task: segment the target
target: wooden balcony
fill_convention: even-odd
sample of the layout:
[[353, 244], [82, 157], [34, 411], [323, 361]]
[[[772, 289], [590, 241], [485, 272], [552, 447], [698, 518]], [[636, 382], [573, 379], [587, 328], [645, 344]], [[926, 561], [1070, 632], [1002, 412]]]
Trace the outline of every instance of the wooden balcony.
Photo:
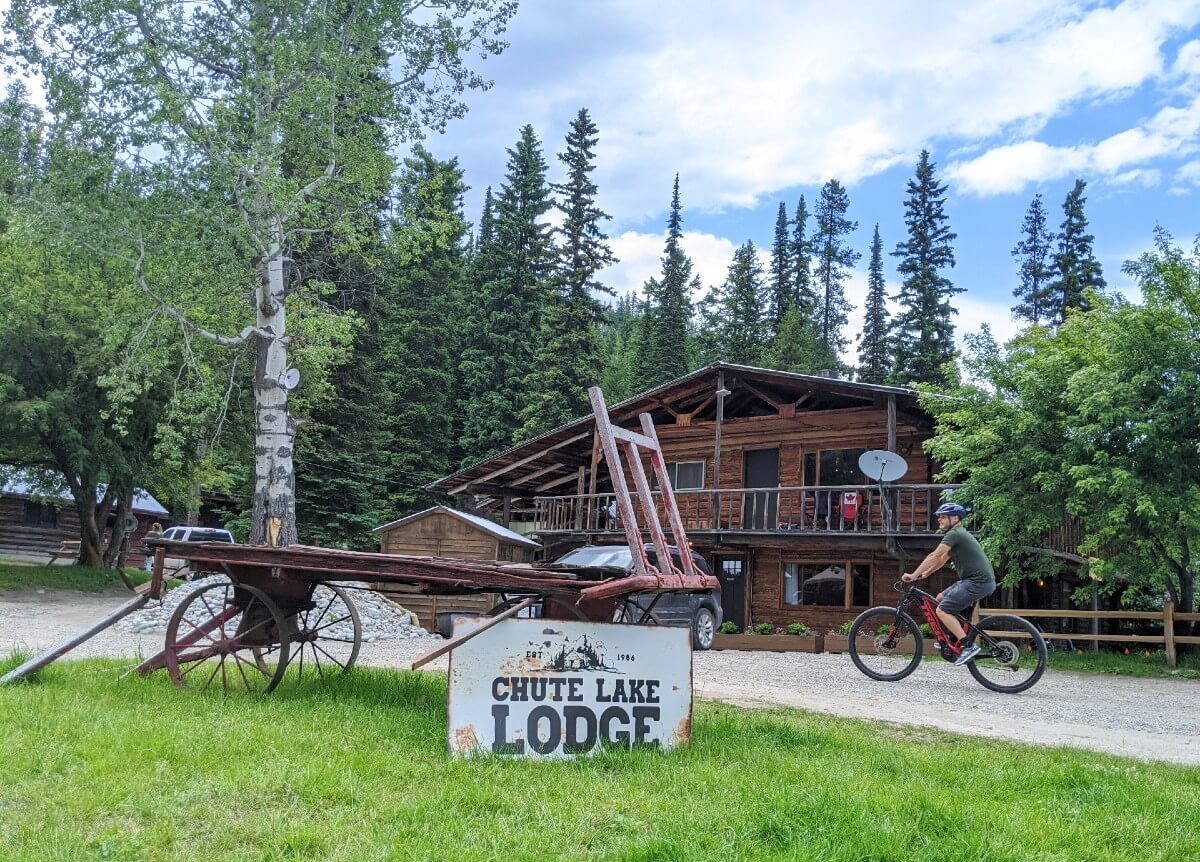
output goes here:
[[[688, 532], [793, 535], [797, 534], [882, 536], [937, 535], [936, 522], [933, 515], [945, 492], [959, 486], [943, 484], [888, 485], [881, 491], [872, 485], [722, 489], [675, 492], [684, 527]], [[539, 497], [535, 499], [534, 533], [543, 534], [624, 535], [612, 494]], [[654, 492], [660, 519], [666, 525], [660, 493]], [[641, 509], [634, 493], [635, 508]]]

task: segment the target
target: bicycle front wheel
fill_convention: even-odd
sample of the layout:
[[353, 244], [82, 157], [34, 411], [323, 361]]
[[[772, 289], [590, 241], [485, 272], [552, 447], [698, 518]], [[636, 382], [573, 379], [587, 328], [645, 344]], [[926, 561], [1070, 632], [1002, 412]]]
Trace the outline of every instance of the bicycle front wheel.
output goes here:
[[979, 630], [975, 642], [983, 651], [968, 664], [969, 671], [979, 683], [990, 690], [1002, 693], [1018, 693], [1029, 689], [1041, 678], [1047, 663], [1047, 647], [1042, 635], [1034, 625], [1020, 617], [1009, 615], [998, 615], [981, 619], [975, 628]]
[[920, 663], [923, 651], [923, 644], [919, 628], [910, 616], [897, 608], [882, 606], [866, 610], [855, 619], [850, 629], [848, 649], [855, 666], [868, 677], [881, 681], [898, 681], [912, 673]]

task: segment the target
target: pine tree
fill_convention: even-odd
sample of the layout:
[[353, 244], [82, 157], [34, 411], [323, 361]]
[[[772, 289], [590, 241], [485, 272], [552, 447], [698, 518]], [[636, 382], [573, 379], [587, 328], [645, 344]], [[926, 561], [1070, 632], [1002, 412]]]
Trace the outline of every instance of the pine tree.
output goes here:
[[791, 243], [788, 233], [788, 220], [785, 204], [780, 202], [778, 208], [770, 270], [770, 304], [768, 313], [772, 336], [777, 334], [788, 306], [794, 301], [795, 289], [795, 266], [792, 259]]
[[891, 370], [891, 364], [888, 340], [888, 317], [886, 307], [886, 294], [882, 260], [882, 245], [877, 222], [875, 228], [871, 247], [868, 274], [868, 291], [865, 303], [864, 329], [860, 337], [858, 379], [862, 382], [882, 384]]
[[713, 292], [711, 318], [707, 323], [716, 345], [719, 359], [737, 364], [754, 365], [761, 364], [768, 344], [770, 324], [767, 314], [769, 300], [763, 282], [763, 272], [753, 243], [748, 241], [735, 252], [725, 283]]
[[452, 432], [460, 338], [457, 307], [467, 269], [465, 246], [468, 226], [461, 207], [466, 188], [457, 159], [440, 161], [417, 145], [400, 175], [388, 278], [378, 292], [386, 299], [377, 323], [380, 348], [374, 369], [381, 396], [375, 407], [382, 417], [388, 438], [379, 454], [379, 468], [388, 481], [388, 507], [391, 512], [402, 513], [433, 501], [420, 487], [450, 472], [458, 456]]
[[1022, 237], [1010, 254], [1018, 261], [1020, 282], [1012, 294], [1019, 300], [1012, 310], [1014, 318], [1035, 325], [1048, 323], [1051, 283], [1054, 274], [1051, 258], [1051, 247], [1056, 235], [1047, 230], [1045, 212], [1040, 193], [1031, 201], [1022, 225]]
[[849, 202], [847, 192], [835, 178], [824, 185], [814, 215], [816, 226], [813, 242], [813, 256], [816, 267], [814, 275], [814, 289], [817, 304], [813, 316], [815, 327], [824, 351], [828, 369], [840, 366], [839, 356], [847, 341], [841, 331], [847, 319], [847, 313], [853, 306], [844, 298], [844, 285], [849, 271], [861, 256], [847, 245], [845, 238], [857, 228], [857, 223], [846, 218]]
[[956, 265], [952, 243], [957, 235], [950, 230], [944, 209], [946, 185], [938, 182], [935, 176], [935, 166], [927, 150], [922, 150], [914, 178], [907, 183], [908, 198], [905, 203], [905, 220], [909, 239], [898, 244], [892, 255], [901, 259], [898, 269], [903, 279], [897, 296], [900, 310], [894, 321], [892, 346], [894, 359], [893, 381], [905, 385], [918, 382], [947, 383], [943, 365], [955, 356], [951, 298], [961, 291], [941, 271]]
[[634, 293], [630, 293], [618, 299], [615, 305], [605, 310], [603, 320], [598, 329], [598, 336], [601, 364], [599, 383], [609, 402], [616, 403], [634, 394], [634, 373], [638, 335], [642, 322], [642, 304]]
[[829, 366], [826, 350], [811, 321], [804, 316], [794, 302], [789, 304], [778, 332], [766, 350], [763, 362], [766, 367], [778, 370], [810, 374]]
[[644, 390], [684, 375], [688, 370], [687, 338], [691, 307], [689, 285], [692, 275], [692, 262], [682, 250], [682, 224], [678, 174], [675, 176], [661, 276], [646, 283], [647, 306], [643, 330], [639, 339], [636, 381], [638, 390]]
[[1058, 236], [1058, 246], [1055, 263], [1057, 277], [1050, 287], [1049, 317], [1056, 325], [1065, 322], [1068, 311], [1072, 309], [1088, 310], [1086, 290], [1102, 291], [1106, 285], [1100, 264], [1093, 255], [1094, 236], [1087, 232], [1088, 222], [1084, 212], [1086, 182], [1078, 179], [1063, 203], [1064, 218]]
[[793, 281], [793, 300], [802, 316], [811, 315], [817, 306], [816, 296], [813, 288], [811, 267], [813, 250], [812, 240], [807, 237], [807, 225], [808, 213], [805, 198], [801, 195], [797, 204], [792, 224], [792, 234], [790, 254], [794, 270]]
[[471, 285], [469, 331], [460, 366], [464, 396], [461, 440], [465, 463], [471, 463], [510, 446], [521, 429], [518, 413], [525, 399], [524, 376], [533, 363], [536, 338], [546, 300], [553, 255], [549, 225], [541, 220], [552, 205], [546, 178], [546, 165], [533, 127], [526, 124], [515, 147], [510, 149], [505, 182], [496, 198], [492, 242], [483, 242], [484, 229], [473, 275], [488, 279]]
[[581, 109], [571, 125], [566, 141], [566, 151], [558, 156], [567, 168], [567, 181], [551, 186], [559, 196], [558, 205], [565, 218], [557, 233], [561, 236], [552, 292], [542, 320], [541, 332], [533, 366], [526, 378], [527, 402], [520, 415], [523, 421], [522, 438], [535, 436], [567, 422], [588, 411], [588, 387], [596, 383], [600, 368], [597, 326], [602, 318], [602, 308], [594, 294], [614, 292], [596, 279], [598, 271], [617, 261], [599, 224], [610, 217], [595, 205], [597, 188], [590, 175], [594, 168], [594, 152], [598, 130], [585, 109]]

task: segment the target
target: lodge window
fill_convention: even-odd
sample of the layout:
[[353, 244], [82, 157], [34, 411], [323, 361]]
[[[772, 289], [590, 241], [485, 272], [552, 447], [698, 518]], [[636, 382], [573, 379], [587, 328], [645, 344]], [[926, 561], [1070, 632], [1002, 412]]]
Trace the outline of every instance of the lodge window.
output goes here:
[[[666, 464], [669, 479], [674, 490], [699, 490], [704, 488], [705, 461], [696, 461], [672, 462]], [[658, 488], [657, 478], [655, 478], [654, 487]]]
[[30, 501], [24, 501], [24, 525], [29, 527], [52, 528], [57, 526], [58, 509], [52, 505]]
[[841, 449], [806, 453], [804, 457], [803, 485], [807, 487], [819, 486], [860, 485], [866, 483], [866, 478], [859, 468], [858, 463], [859, 458], [867, 449]]
[[845, 560], [823, 562], [793, 562], [784, 564], [782, 575], [782, 607], [864, 607], [870, 605], [871, 564]]

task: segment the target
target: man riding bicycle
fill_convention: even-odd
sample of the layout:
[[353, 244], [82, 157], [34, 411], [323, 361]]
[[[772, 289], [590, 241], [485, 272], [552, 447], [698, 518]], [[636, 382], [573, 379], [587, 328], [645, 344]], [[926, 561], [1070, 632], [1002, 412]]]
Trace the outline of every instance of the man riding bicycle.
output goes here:
[[968, 532], [961, 522], [968, 511], [961, 505], [947, 501], [935, 511], [939, 530], [945, 533], [942, 541], [921, 563], [912, 573], [904, 573], [901, 578], [906, 584], [930, 577], [951, 561], [959, 580], [935, 597], [939, 603], [936, 610], [939, 619], [960, 642], [961, 653], [955, 662], [956, 666], [964, 665], [981, 652], [980, 646], [963, 642], [966, 633], [955, 615], [993, 593], [996, 587], [994, 570], [978, 541]]

